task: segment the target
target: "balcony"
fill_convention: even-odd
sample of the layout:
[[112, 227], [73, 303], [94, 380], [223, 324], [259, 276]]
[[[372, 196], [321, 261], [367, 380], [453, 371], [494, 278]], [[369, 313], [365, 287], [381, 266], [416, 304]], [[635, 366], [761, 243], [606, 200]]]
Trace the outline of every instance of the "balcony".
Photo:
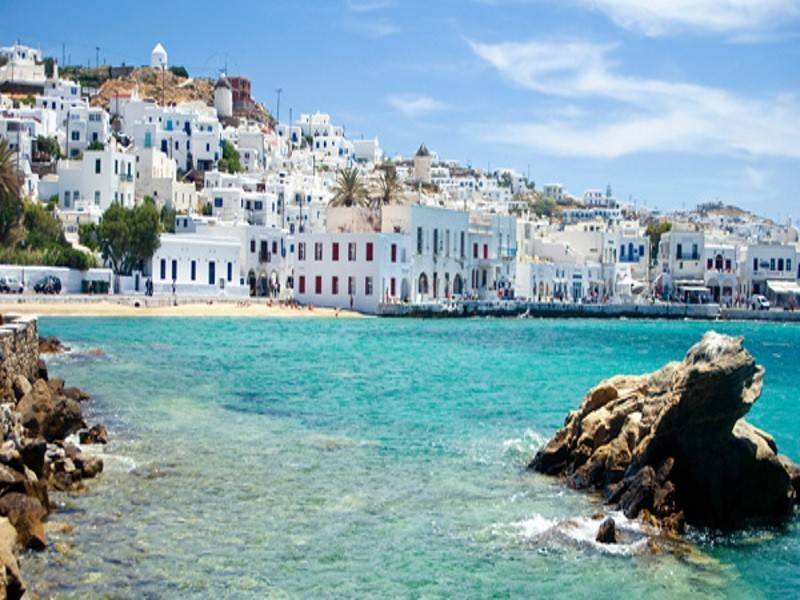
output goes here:
[[122, 182], [132, 182], [133, 180], [133, 176], [129, 174], [121, 173], [119, 176], [119, 180]]

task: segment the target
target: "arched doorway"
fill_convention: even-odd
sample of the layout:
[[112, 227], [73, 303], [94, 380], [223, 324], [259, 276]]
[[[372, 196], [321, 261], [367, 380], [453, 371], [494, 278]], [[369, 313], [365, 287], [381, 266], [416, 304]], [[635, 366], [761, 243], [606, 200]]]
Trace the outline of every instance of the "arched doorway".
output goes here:
[[266, 296], [268, 287], [268, 280], [266, 272], [262, 271], [259, 276], [258, 280], [257, 293], [258, 296]]
[[715, 260], [715, 268], [718, 272], [723, 270], [723, 258], [721, 254], [717, 254]]
[[257, 283], [255, 271], [251, 269], [248, 273], [248, 284], [250, 292], [251, 297], [256, 295], [256, 289]]
[[459, 295], [463, 294], [463, 282], [462, 278], [460, 274], [456, 274], [453, 280], [453, 295]]
[[418, 285], [418, 294], [421, 296], [429, 294], [429, 286], [427, 274], [423, 273], [419, 276]]
[[280, 292], [280, 286], [278, 274], [275, 270], [271, 270], [269, 281], [269, 285], [270, 295], [273, 297], [277, 297]]
[[410, 302], [410, 283], [407, 278], [403, 278], [401, 282], [401, 302]]

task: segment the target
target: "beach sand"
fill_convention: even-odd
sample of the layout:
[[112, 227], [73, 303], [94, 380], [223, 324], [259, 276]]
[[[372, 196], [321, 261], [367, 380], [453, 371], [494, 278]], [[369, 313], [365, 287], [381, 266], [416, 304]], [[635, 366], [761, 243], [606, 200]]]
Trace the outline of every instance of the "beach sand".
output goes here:
[[[264, 301], [251, 301], [246, 305], [229, 302], [216, 302], [212, 303], [192, 302], [180, 303], [176, 306], [144, 306], [144, 302], [138, 307], [128, 303], [108, 301], [92, 302], [21, 302], [0, 302], [0, 314], [18, 314], [50, 316], [91, 316], [114, 317], [260, 317], [337, 318], [336, 309], [322, 308], [290, 308], [276, 305], [270, 306]], [[363, 316], [353, 311], [341, 310], [337, 316], [341, 318], [355, 318]]]

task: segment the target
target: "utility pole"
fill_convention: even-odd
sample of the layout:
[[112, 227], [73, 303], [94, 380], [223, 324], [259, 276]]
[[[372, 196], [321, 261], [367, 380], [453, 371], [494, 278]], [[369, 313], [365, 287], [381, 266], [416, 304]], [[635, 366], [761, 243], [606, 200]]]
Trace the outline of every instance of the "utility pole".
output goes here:
[[283, 91], [281, 87], [276, 89], [277, 97], [277, 102], [276, 117], [278, 125], [280, 124], [280, 98]]
[[161, 103], [163, 108], [165, 105], [165, 67], [162, 63], [162, 103]]
[[66, 65], [66, 58], [65, 47], [65, 43], [62, 42], [62, 65]]
[[96, 69], [99, 69], [99, 53], [100, 47], [98, 46], [95, 47], [96, 53]]

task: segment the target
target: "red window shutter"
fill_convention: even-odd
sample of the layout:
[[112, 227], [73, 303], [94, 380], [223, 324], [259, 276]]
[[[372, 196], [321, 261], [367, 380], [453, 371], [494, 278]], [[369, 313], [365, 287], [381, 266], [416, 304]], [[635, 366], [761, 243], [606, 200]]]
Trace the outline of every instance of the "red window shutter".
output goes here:
[[299, 280], [299, 293], [304, 295], [305, 291], [305, 276], [300, 275]]
[[392, 296], [396, 296], [396, 279], [391, 277], [390, 282], [390, 292]]
[[338, 261], [339, 259], [339, 243], [337, 242], [333, 242], [332, 247], [332, 260], [334, 261]]
[[[391, 262], [396, 264], [397, 260], [397, 245], [392, 243], [391, 248]], [[394, 294], [394, 291], [391, 292]]]
[[474, 244], [473, 245], [473, 258], [478, 258], [478, 244], [476, 243]]
[[320, 276], [316, 276], [315, 279], [315, 293], [319, 296], [322, 292], [322, 277]]
[[366, 260], [368, 261], [372, 261], [373, 259], [373, 243], [371, 242], [367, 242], [366, 247]]
[[484, 259], [488, 259], [488, 246], [489, 245], [485, 244], [483, 246], [483, 255]]

